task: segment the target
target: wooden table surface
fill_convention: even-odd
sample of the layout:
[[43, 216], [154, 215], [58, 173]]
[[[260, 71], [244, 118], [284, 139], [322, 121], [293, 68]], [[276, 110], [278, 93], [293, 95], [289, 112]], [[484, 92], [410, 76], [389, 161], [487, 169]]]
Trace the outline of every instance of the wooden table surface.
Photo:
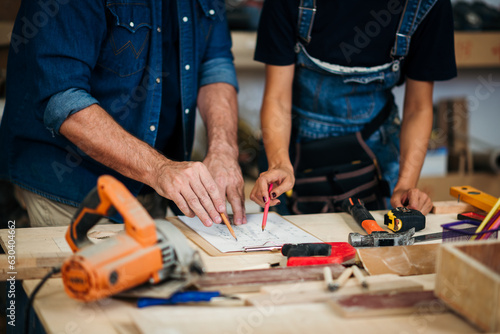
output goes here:
[[[55, 278], [49, 280], [39, 293], [34, 303], [34, 307], [43, 325], [48, 333], [197, 333], [296, 333], [313, 332], [330, 333], [334, 331], [340, 333], [397, 333], [401, 334], [422, 333], [476, 333], [477, 331], [461, 318], [451, 312], [356, 319], [345, 319], [336, 314], [327, 303], [308, 303], [291, 305], [233, 306], [190, 306], [156, 307], [137, 309], [132, 302], [109, 298], [86, 304], [70, 299], [64, 292], [61, 279]], [[17, 256], [31, 256], [38, 260], [45, 255], [67, 257], [70, 253], [64, 242], [65, 227], [16, 229], [16, 248]], [[346, 213], [291, 216], [285, 218], [324, 241], [333, 242], [345, 242], [349, 232], [364, 232]], [[282, 257], [279, 253], [253, 254], [213, 257], [201, 252], [203, 261], [208, 271], [222, 271], [258, 268], [263, 265], [280, 261]], [[435, 215], [431, 214], [427, 216], [427, 228], [416, 235], [442, 231], [440, 224], [456, 220], [456, 214]], [[113, 233], [122, 229], [122, 225], [99, 225], [94, 229], [100, 233]], [[424, 281], [426, 289], [433, 289], [433, 275], [411, 276], [413, 280]], [[30, 295], [39, 280], [26, 280], [23, 284], [25, 291]], [[383, 212], [372, 212], [375, 219], [383, 226]], [[0, 231], [0, 240], [3, 248], [6, 243], [7, 231]]]

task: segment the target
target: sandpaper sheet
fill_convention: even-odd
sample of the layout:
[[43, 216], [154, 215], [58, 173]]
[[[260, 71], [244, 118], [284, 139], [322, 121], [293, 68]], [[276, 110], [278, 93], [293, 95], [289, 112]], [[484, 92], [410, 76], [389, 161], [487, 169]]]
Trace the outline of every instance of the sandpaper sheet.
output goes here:
[[362, 262], [365, 269], [370, 275], [391, 274], [396, 274], [402, 276], [423, 275], [435, 273], [437, 253], [440, 244], [421, 244], [423, 245], [399, 246], [383, 247], [361, 248], [357, 249], [357, 253], [359, 258]]

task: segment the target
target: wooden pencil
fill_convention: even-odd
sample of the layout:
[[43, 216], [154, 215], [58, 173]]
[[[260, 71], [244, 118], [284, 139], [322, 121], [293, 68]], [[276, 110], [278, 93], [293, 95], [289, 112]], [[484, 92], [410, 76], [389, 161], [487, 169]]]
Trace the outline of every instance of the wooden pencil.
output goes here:
[[231, 225], [229, 221], [225, 215], [224, 213], [220, 213], [222, 219], [224, 223], [227, 227], [233, 237], [234, 237], [236, 241], [238, 240], [233, 229], [232, 229]]

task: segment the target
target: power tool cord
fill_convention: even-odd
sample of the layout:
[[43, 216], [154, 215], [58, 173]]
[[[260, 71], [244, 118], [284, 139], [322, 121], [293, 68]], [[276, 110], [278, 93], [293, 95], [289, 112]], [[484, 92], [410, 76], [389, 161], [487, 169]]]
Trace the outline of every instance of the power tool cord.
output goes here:
[[59, 266], [57, 267], [53, 267], [50, 272], [47, 273], [38, 284], [31, 295], [28, 300], [28, 303], [25, 312], [25, 326], [24, 330], [25, 334], [29, 334], [30, 330], [30, 311], [32, 307], [32, 305], [37, 294], [42, 287], [49, 278], [55, 274], [60, 273], [61, 271], [61, 267]]

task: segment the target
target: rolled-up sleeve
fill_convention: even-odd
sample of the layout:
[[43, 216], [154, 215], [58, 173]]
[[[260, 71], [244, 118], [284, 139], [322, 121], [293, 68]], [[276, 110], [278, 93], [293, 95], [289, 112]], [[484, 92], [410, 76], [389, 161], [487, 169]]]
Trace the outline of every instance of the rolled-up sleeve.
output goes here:
[[59, 134], [59, 130], [62, 124], [68, 116], [88, 107], [94, 104], [98, 104], [100, 103], [84, 89], [70, 88], [71, 89], [53, 95], [50, 99], [45, 110], [44, 117], [44, 123], [49, 131]]
[[200, 71], [200, 86], [208, 85], [214, 83], [227, 83], [233, 86], [238, 90], [238, 85], [235, 68], [233, 62], [231, 58], [214, 58], [216, 59], [211, 59], [202, 64]]
[[[28, 61], [27, 68], [36, 74], [35, 87], [35, 97], [40, 103], [39, 117], [43, 120], [45, 126], [50, 132], [59, 134], [60, 126], [68, 116], [98, 102], [91, 94], [90, 79], [98, 59], [101, 44], [106, 35], [106, 20], [104, 2], [100, 0], [91, 0], [87, 1], [73, 1], [61, 3], [46, 24], [39, 28], [36, 35], [26, 42], [26, 53], [32, 55]], [[41, 2], [26, 7], [26, 17], [33, 17], [41, 7]]]

